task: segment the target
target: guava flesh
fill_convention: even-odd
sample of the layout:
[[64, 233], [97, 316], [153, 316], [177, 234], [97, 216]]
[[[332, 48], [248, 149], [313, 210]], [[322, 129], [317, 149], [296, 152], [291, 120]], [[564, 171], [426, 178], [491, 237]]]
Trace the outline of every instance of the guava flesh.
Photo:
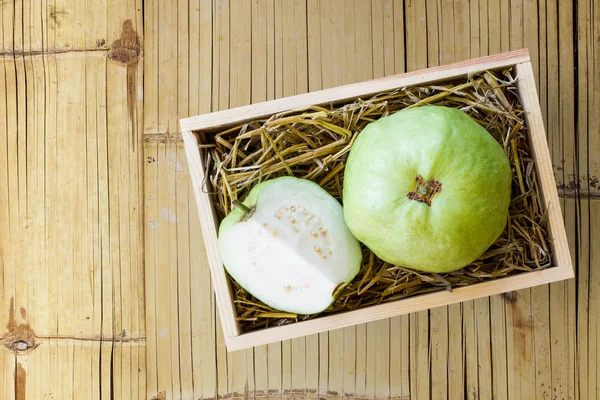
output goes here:
[[322, 312], [333, 302], [335, 290], [349, 282], [358, 274], [362, 259], [362, 253], [359, 242], [354, 238], [344, 222], [343, 211], [339, 202], [317, 184], [307, 180], [291, 177], [281, 177], [256, 184], [242, 204], [250, 210], [248, 214], [239, 208], [234, 209], [220, 224], [218, 242], [220, 254], [226, 270], [240, 285], [259, 300], [277, 310], [301, 314], [312, 314]]
[[372, 250], [378, 257], [387, 262], [426, 272], [451, 272], [472, 263], [493, 244], [505, 229], [511, 195], [512, 174], [508, 158], [499, 143], [479, 124], [459, 109], [436, 106], [424, 106], [404, 110], [367, 125], [357, 138], [350, 152], [345, 171], [343, 192], [344, 214], [347, 225], [356, 238]]

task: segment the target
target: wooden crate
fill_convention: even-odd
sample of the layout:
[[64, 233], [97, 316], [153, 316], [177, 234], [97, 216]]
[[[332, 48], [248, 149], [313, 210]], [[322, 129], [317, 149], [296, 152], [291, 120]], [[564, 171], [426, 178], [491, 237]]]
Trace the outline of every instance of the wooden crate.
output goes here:
[[[363, 323], [431, 308], [562, 280], [574, 277], [555, 181], [529, 55], [527, 49], [523, 49], [447, 65], [299, 95], [242, 107], [186, 118], [180, 121], [190, 171], [203, 232], [204, 239], [227, 349], [231, 351]], [[525, 272], [510, 276], [454, 289], [452, 292], [444, 291], [429, 293], [346, 312], [282, 326], [271, 327], [242, 334], [235, 320], [235, 310], [229, 279], [220, 259], [217, 242], [218, 221], [205, 186], [205, 169], [200, 159], [198, 136], [194, 133], [200, 131], [208, 133], [278, 113], [308, 106], [342, 102], [398, 88], [462, 78], [471, 73], [487, 70], [497, 70], [506, 67], [514, 67], [518, 78], [517, 88], [526, 116], [530, 145], [536, 164], [543, 200], [548, 209], [548, 229], [552, 239], [553, 267], [531, 272]]]

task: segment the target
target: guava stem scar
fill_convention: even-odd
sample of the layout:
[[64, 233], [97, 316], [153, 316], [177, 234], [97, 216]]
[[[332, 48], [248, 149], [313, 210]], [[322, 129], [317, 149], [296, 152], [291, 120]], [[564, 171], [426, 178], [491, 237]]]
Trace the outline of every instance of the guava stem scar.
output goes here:
[[438, 181], [434, 179], [428, 180], [430, 181], [425, 181], [421, 175], [417, 175], [415, 179], [416, 184], [414, 190], [408, 193], [407, 196], [410, 200], [421, 202], [431, 206], [431, 202], [434, 196], [442, 190], [442, 184]]

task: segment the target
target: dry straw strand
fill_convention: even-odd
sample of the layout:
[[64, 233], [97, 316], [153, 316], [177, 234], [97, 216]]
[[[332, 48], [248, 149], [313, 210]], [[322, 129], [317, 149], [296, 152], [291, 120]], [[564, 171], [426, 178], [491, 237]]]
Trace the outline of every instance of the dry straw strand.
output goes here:
[[517, 94], [513, 72], [511, 68], [500, 71], [483, 71], [455, 81], [398, 89], [342, 104], [321, 105], [286, 112], [214, 133], [200, 133], [202, 159], [208, 159], [209, 170], [206, 181], [212, 184], [211, 195], [220, 221], [227, 215], [234, 200], [243, 199], [257, 183], [283, 175], [291, 175], [315, 181], [341, 202], [344, 167], [354, 140], [368, 123], [407, 108], [434, 104], [461, 109], [486, 129], [503, 147], [510, 161], [513, 172], [512, 196], [507, 227], [498, 240], [476, 261], [460, 270], [446, 274], [427, 274], [383, 262], [363, 245], [363, 266], [355, 279], [341, 290], [334, 303], [320, 315], [296, 315], [275, 310], [256, 299], [231, 279], [238, 322], [243, 332], [285, 324], [400, 299], [419, 294], [459, 287], [518, 273], [551, 267], [550, 239], [545, 226], [547, 217], [536, 178], [536, 169], [527, 139], [527, 131], [523, 118], [524, 113]]

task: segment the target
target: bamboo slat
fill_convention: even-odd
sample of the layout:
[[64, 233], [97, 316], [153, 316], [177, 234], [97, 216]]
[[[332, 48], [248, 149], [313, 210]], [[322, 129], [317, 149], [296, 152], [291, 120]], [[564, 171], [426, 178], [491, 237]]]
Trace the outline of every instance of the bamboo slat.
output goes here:
[[[552, 378], [550, 349], [551, 341], [549, 336], [550, 328], [550, 309], [549, 305], [550, 286], [542, 286], [531, 289], [532, 311], [532, 316], [535, 321], [533, 328], [534, 358], [536, 371], [535, 384], [535, 396], [539, 398], [549, 398], [552, 393]], [[523, 5], [524, 20], [525, 24], [523, 41], [525, 46], [530, 48], [532, 60], [532, 65], [536, 78], [538, 93], [541, 99], [545, 99], [546, 83], [546, 68], [545, 64], [546, 56], [546, 48], [545, 29], [541, 26], [537, 30], [535, 26], [537, 21], [545, 23], [545, 15], [541, 12], [546, 5], [541, 5], [539, 14], [535, 2], [526, 0]], [[545, 100], [541, 100], [542, 116], [546, 116]]]
[[[141, 3], [131, 0], [114, 5], [109, 1], [89, 2], [5, 1], [1, 3], [0, 99], [0, 212], [1, 328], [0, 397], [8, 399], [43, 398], [145, 398], [145, 330], [143, 272], [141, 134], [140, 127], [142, 70], [138, 67], [141, 49], [135, 39], [135, 31], [141, 28]], [[123, 34], [128, 35], [129, 42], [119, 41]], [[114, 42], [114, 53], [108, 50]]]
[[591, 398], [600, 396], [600, 369], [596, 353], [600, 345], [599, 334], [600, 308], [597, 300], [600, 295], [600, 276], [594, 262], [600, 253], [599, 237], [600, 187], [598, 181], [600, 174], [600, 164], [599, 155], [591, 149], [600, 147], [600, 115], [597, 110], [600, 105], [600, 77], [600, 65], [593, 54], [598, 54], [600, 44], [594, 40], [600, 30], [599, 16], [600, 8], [597, 1], [578, 1], [577, 30], [579, 40], [578, 53], [578, 84], [579, 90], [577, 94], [579, 115], [578, 122], [578, 167], [580, 174], [581, 186], [579, 194], [581, 207], [578, 249], [580, 268], [577, 299], [577, 324], [579, 356], [578, 364], [579, 370], [579, 391], [581, 398]]
[[[251, 62], [251, 77], [252, 85], [251, 102], [258, 102], [273, 98], [273, 93], [268, 90], [269, 81], [267, 77], [271, 77], [273, 73], [273, 61], [274, 47], [272, 43], [273, 37], [270, 33], [274, 28], [274, 20], [272, 16], [274, 4], [261, 1], [253, 1], [251, 5], [251, 11], [252, 19], [251, 23], [252, 29], [251, 35], [252, 39], [251, 46], [252, 55]], [[268, 396], [269, 390], [268, 356], [270, 352], [267, 345], [254, 348], [254, 373], [255, 395], [264, 397]], [[319, 370], [315, 366], [311, 366], [316, 370]], [[268, 17], [271, 12], [271, 18]], [[306, 348], [305, 351], [311, 351]]]

